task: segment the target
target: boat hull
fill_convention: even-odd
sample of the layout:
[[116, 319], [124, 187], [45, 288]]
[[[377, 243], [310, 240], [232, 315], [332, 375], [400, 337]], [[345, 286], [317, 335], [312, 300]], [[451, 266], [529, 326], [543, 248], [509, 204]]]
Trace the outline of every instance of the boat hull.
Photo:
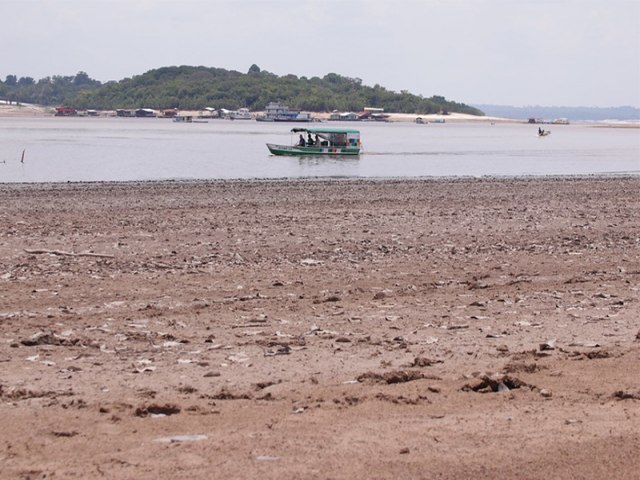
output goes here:
[[355, 156], [360, 154], [360, 147], [334, 147], [294, 146], [271, 144], [267, 144], [268, 149], [273, 155], [304, 156]]
[[256, 121], [263, 122], [277, 122], [300, 123], [309, 123], [314, 120], [310, 117], [302, 117], [298, 118], [294, 117], [273, 117], [263, 116], [261, 117], [256, 117]]

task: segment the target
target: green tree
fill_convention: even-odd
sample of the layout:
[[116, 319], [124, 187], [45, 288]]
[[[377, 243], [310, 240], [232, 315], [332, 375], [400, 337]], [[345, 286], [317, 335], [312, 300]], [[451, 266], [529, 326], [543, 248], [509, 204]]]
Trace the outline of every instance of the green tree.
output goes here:
[[21, 77], [18, 81], [18, 86], [22, 86], [21, 87], [34, 85], [35, 83], [34, 79], [31, 77]]

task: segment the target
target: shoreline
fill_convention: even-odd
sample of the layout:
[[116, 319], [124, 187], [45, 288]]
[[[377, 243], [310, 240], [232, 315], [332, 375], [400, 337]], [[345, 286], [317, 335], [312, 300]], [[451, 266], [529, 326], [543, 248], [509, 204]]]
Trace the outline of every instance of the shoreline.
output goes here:
[[559, 182], [603, 180], [636, 180], [640, 175], [640, 171], [636, 173], [632, 172], [554, 175], [508, 175], [500, 176], [496, 175], [476, 176], [434, 176], [412, 177], [302, 177], [276, 178], [196, 179], [183, 179], [102, 181], [20, 182], [0, 182], [0, 189], [25, 188], [50, 188], [63, 186], [74, 187], [109, 186], [119, 186], [124, 187], [176, 185], [193, 186], [221, 185], [228, 184], [232, 185], [279, 184], [332, 183], [377, 184], [446, 183], [517, 182]]
[[[432, 114], [415, 114], [389, 113], [389, 119], [387, 123], [404, 122], [415, 122], [416, 118], [420, 117], [426, 120], [437, 121], [447, 120], [454, 123], [465, 122], [501, 122], [505, 123], [514, 122], [520, 122], [525, 120], [483, 116], [454, 113], [448, 115]], [[0, 117], [9, 118], [13, 117], [24, 118], [33, 117], [37, 118], [48, 117], [54, 117], [55, 111], [52, 107], [47, 107], [29, 104], [15, 105], [8, 105], [0, 102]], [[178, 115], [197, 118], [204, 114], [204, 111], [194, 110], [181, 110]], [[324, 122], [335, 123], [329, 121], [330, 112], [310, 112], [312, 116]], [[100, 111], [96, 118], [116, 118], [115, 111]], [[258, 116], [265, 113], [261, 111], [255, 111], [250, 113], [254, 116]], [[171, 118], [154, 117], [163, 120], [171, 120]], [[85, 118], [81, 116], [75, 116], [71, 118]], [[345, 123], [362, 123], [361, 122], [347, 122]], [[220, 120], [217, 118], [211, 118], [211, 120]]]

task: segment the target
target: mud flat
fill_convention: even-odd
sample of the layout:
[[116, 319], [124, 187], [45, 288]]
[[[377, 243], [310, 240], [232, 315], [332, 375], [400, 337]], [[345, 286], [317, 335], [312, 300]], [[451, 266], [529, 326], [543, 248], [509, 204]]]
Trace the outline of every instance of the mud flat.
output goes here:
[[637, 478], [640, 462], [640, 177], [479, 180], [194, 182], [27, 185], [0, 185], [0, 455], [3, 478], [334, 478]]

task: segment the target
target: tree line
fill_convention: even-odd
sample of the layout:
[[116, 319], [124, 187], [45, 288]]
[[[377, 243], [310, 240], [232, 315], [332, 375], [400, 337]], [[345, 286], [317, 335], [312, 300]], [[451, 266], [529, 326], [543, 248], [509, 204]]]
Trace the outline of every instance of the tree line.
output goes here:
[[377, 84], [373, 87], [362, 84], [362, 80], [330, 73], [321, 78], [290, 75], [279, 76], [261, 69], [254, 63], [246, 74], [223, 69], [198, 66], [173, 66], [154, 69], [142, 74], [121, 80], [103, 83], [90, 78], [86, 72], [79, 72], [74, 76], [59, 76], [47, 77], [36, 81], [30, 77], [18, 77], [9, 74], [4, 81], [0, 81], [0, 97], [13, 102], [33, 103], [48, 106], [68, 106], [79, 109], [112, 110], [122, 108], [140, 108], [198, 110], [206, 107], [234, 109], [245, 107], [251, 110], [262, 110], [269, 102], [278, 101], [294, 109], [313, 112], [342, 111], [361, 111], [365, 106], [383, 108], [388, 112], [424, 114], [437, 113], [443, 111], [484, 115], [481, 111], [468, 105], [447, 100], [442, 96], [435, 95], [428, 98], [404, 90], [398, 93], [387, 89]]

